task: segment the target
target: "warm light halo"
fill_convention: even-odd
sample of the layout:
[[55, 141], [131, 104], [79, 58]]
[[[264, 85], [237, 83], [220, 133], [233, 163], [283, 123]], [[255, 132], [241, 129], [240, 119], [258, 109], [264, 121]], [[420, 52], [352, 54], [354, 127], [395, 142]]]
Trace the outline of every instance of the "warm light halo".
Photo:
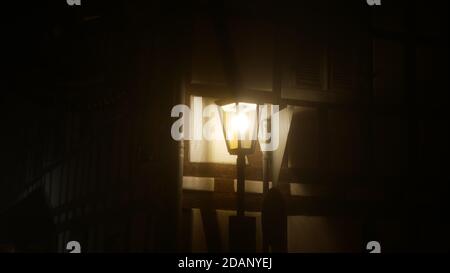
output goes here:
[[220, 115], [221, 119], [224, 136], [227, 146], [228, 151], [232, 154], [249, 154], [253, 152], [257, 136], [258, 121], [257, 104], [253, 103], [239, 102], [231, 102], [233, 103], [219, 104]]
[[249, 120], [247, 116], [244, 114], [240, 113], [232, 117], [231, 124], [231, 129], [232, 131], [236, 131], [241, 135], [245, 134], [246, 132], [249, 128]]

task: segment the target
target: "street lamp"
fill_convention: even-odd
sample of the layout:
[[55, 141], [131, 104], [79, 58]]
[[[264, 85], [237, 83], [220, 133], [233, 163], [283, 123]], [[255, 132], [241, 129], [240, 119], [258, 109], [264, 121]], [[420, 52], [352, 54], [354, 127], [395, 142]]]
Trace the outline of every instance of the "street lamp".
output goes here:
[[230, 251], [254, 251], [255, 243], [255, 219], [244, 216], [245, 209], [244, 205], [245, 189], [245, 156], [253, 153], [255, 149], [258, 132], [258, 108], [257, 104], [244, 102], [229, 102], [223, 101], [217, 103], [219, 107], [219, 114], [222, 126], [224, 136], [228, 152], [232, 155], [237, 155], [237, 217], [230, 217]]

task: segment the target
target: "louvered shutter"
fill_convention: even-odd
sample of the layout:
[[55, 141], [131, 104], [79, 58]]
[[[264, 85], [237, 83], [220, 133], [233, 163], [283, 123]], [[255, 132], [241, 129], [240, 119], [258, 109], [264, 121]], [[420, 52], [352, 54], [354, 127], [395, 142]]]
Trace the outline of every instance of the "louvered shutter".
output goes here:
[[297, 88], [304, 90], [322, 90], [324, 87], [324, 60], [325, 54], [324, 45], [317, 41], [309, 39], [299, 39], [295, 69], [295, 83]]

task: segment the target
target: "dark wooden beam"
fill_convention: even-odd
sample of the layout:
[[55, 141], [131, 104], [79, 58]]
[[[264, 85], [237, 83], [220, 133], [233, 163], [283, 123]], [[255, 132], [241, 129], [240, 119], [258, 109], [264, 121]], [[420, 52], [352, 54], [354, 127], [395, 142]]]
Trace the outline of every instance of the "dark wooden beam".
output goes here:
[[[369, 210], [374, 211], [374, 215], [380, 215], [384, 216], [395, 215], [395, 210], [384, 204], [374, 201], [350, 201], [342, 199], [318, 197], [308, 197], [290, 196], [285, 199], [287, 203], [288, 215], [295, 216], [295, 215], [312, 216], [325, 216], [348, 217], [363, 217]], [[236, 193], [221, 193], [211, 192], [189, 191], [185, 190], [183, 194], [183, 208], [190, 208], [232, 210], [236, 210]], [[256, 194], [246, 193], [245, 198], [245, 205], [246, 211], [261, 212], [262, 198], [264, 197], [260, 194]]]
[[220, 234], [220, 230], [218, 221], [217, 216], [217, 211], [212, 208], [203, 208], [199, 211], [201, 211], [202, 220], [204, 229], [205, 237], [208, 249], [208, 252], [212, 253], [216, 253], [221, 252], [222, 248], [222, 244]]

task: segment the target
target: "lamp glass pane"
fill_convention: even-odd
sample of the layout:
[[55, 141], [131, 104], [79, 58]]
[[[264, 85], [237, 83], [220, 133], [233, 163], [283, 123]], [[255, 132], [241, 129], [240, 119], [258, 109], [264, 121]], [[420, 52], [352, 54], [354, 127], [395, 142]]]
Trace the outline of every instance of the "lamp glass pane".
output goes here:
[[243, 149], [251, 149], [253, 144], [256, 139], [257, 127], [257, 105], [249, 103], [230, 103], [232, 104], [222, 105], [222, 112], [223, 122], [225, 134], [225, 138], [228, 144], [230, 150]]

